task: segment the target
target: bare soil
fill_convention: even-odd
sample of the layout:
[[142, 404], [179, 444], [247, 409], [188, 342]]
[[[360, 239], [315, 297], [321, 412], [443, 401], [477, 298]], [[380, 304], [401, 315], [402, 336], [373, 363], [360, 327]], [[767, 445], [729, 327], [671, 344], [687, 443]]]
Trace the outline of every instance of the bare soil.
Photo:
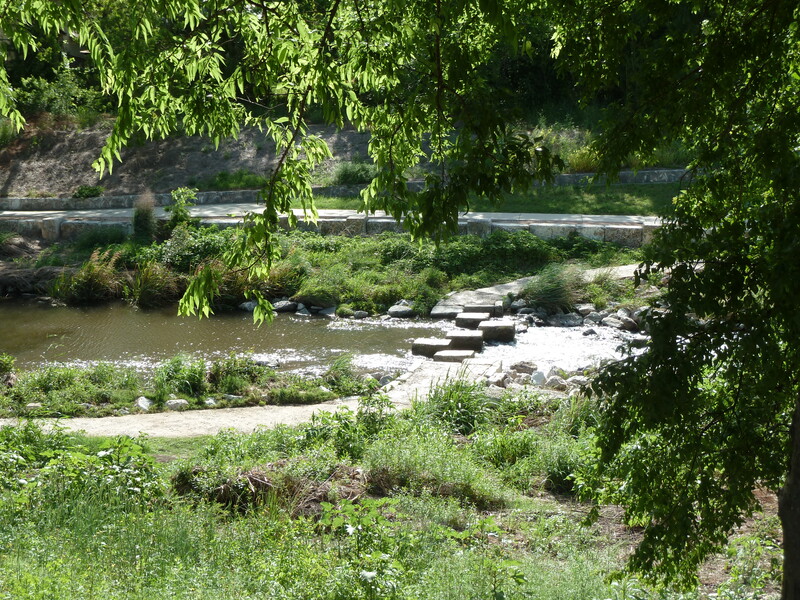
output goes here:
[[[98, 158], [111, 129], [110, 121], [85, 129], [42, 130], [32, 126], [0, 151], [0, 197], [70, 197], [80, 185], [101, 185], [107, 195], [168, 192], [180, 186], [195, 186], [199, 180], [212, 177], [219, 172], [235, 173], [240, 170], [266, 175], [275, 166], [275, 144], [255, 128], [243, 130], [237, 139], [222, 140], [217, 148], [209, 139], [177, 135], [164, 140], [133, 143], [121, 152], [122, 161], [100, 179], [92, 164]], [[360, 159], [367, 157], [368, 134], [350, 130], [338, 132], [328, 126], [310, 126], [310, 132], [323, 138], [334, 156], [334, 161]]]

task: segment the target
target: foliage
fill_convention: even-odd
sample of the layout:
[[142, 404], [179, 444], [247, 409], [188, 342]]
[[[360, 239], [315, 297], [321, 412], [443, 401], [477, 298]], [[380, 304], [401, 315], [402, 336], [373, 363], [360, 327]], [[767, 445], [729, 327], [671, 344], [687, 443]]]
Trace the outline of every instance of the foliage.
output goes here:
[[332, 185], [352, 185], [365, 184], [370, 182], [376, 173], [374, 166], [367, 163], [359, 162], [342, 162], [337, 165], [332, 176]]
[[171, 394], [187, 395], [191, 398], [199, 398], [208, 388], [208, 383], [206, 377], [206, 362], [200, 359], [192, 360], [186, 356], [178, 355], [165, 362], [155, 369], [153, 376], [154, 399], [159, 403], [165, 402]]
[[80, 185], [73, 194], [73, 198], [80, 199], [86, 199], [90, 198], [99, 197], [103, 195], [104, 189], [102, 186], [98, 186]]
[[145, 194], [137, 200], [135, 204], [132, 222], [133, 230], [133, 238], [137, 243], [145, 245], [151, 243], [155, 238], [157, 227], [154, 210], [155, 200], [152, 194]]
[[469, 435], [479, 426], [486, 423], [496, 403], [491, 400], [485, 393], [485, 386], [479, 383], [470, 382], [465, 379], [459, 378], [434, 386], [430, 391], [425, 400], [414, 404], [414, 411], [423, 416], [429, 417], [454, 433]]
[[181, 187], [171, 191], [171, 196], [172, 204], [165, 206], [164, 209], [170, 216], [167, 222], [167, 226], [170, 231], [174, 230], [178, 225], [190, 225], [193, 221], [188, 207], [194, 206], [194, 202], [197, 198], [196, 194], [197, 190], [192, 188]]
[[162, 264], [154, 261], [140, 267], [136, 273], [130, 286], [126, 291], [126, 296], [132, 304], [141, 308], [152, 308], [175, 304], [181, 296], [184, 287], [183, 280]]
[[581, 299], [586, 286], [581, 270], [573, 266], [548, 265], [526, 285], [521, 295], [530, 304], [541, 308], [549, 312], [562, 311], [570, 311], [576, 302]]
[[53, 286], [52, 293], [54, 297], [61, 299], [69, 304], [82, 305], [88, 305], [101, 303], [120, 298], [122, 294], [123, 286], [115, 266], [120, 254], [108, 250], [100, 254], [99, 250], [95, 250], [88, 261], [73, 274], [66, 273], [57, 279]]
[[5, 375], [12, 372], [13, 370], [16, 359], [15, 357], [9, 354], [5, 353], [0, 353], [0, 375]]
[[226, 171], [217, 172], [213, 177], [205, 179], [197, 180], [197, 188], [202, 191], [209, 190], [218, 190], [223, 191], [245, 189], [260, 189], [266, 184], [267, 180], [264, 176], [245, 170], [238, 170], [232, 174]]
[[643, 539], [629, 565], [653, 577], [691, 584], [703, 559], [723, 545], [729, 533], [757, 506], [753, 491], [760, 486], [781, 491], [779, 511], [784, 531], [784, 598], [797, 597], [800, 529], [795, 508], [800, 502], [798, 408], [800, 401], [797, 302], [800, 216], [798, 135], [800, 118], [790, 99], [800, 94], [800, 42], [796, 3], [786, 1], [694, 4], [638, 1], [614, 8], [589, 0], [562, 7], [558, 37], [562, 57], [569, 63], [589, 95], [612, 92], [618, 95], [596, 146], [603, 170], [613, 174], [632, 151], [648, 157], [662, 143], [679, 140], [694, 155], [692, 187], [675, 199], [673, 217], [660, 229], [642, 272], [672, 273], [662, 301], [668, 310], [652, 311], [648, 324], [652, 337], [644, 353], [607, 367], [594, 385], [604, 407], [597, 427], [597, 455], [580, 480], [582, 491], [598, 500], [626, 505], [628, 522], [644, 527]]

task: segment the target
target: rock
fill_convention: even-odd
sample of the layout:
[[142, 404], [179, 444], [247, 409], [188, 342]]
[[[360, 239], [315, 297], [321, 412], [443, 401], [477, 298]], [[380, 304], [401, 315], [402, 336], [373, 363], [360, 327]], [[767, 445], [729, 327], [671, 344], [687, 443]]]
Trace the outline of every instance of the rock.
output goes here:
[[522, 385], [529, 384], [531, 381], [531, 375], [526, 373], [512, 372], [510, 374], [512, 380], [516, 383]]
[[583, 317], [585, 317], [596, 310], [594, 304], [588, 303], [581, 304], [577, 304], [575, 307], [576, 312], [579, 313]]
[[597, 331], [596, 330], [592, 328], [588, 328], [581, 333], [585, 336], [598, 335]]
[[608, 316], [603, 318], [601, 322], [602, 325], [619, 329], [623, 329], [623, 325], [621, 320], [614, 316]]
[[628, 309], [624, 308], [620, 308], [616, 311], [616, 315], [620, 320], [624, 318], [630, 318], [631, 314], [631, 313]]
[[298, 307], [298, 303], [286, 300], [282, 300], [277, 302], [273, 304], [273, 308], [276, 313], [291, 312], [297, 311]]
[[505, 388], [508, 382], [509, 377], [505, 373], [500, 372], [489, 375], [487, 378], [487, 385]]
[[483, 348], [484, 338], [483, 332], [479, 331], [456, 329], [447, 332], [446, 337], [451, 342], [449, 349], [462, 350], [472, 350], [477, 352], [481, 352]]
[[570, 386], [583, 387], [589, 384], [589, 380], [587, 377], [580, 375], [576, 375], [568, 378], [565, 382]]
[[[295, 313], [295, 315], [300, 316], [311, 316], [310, 312], [307, 308], [303, 306], [302, 308], [298, 308], [298, 309]], [[301, 306], [303, 305], [298, 305]]]
[[537, 366], [533, 363], [529, 361], [522, 361], [514, 364], [510, 367], [511, 370], [519, 373], [532, 374], [537, 370]]
[[166, 401], [165, 406], [166, 409], [176, 411], [185, 410], [189, 408], [189, 402], [184, 399], [174, 398], [176, 399], [170, 399]]
[[30, 403], [27, 403], [25, 407], [28, 410], [34, 410], [39, 409], [43, 407], [42, 403], [34, 402]]
[[536, 371], [531, 374], [530, 380], [531, 384], [540, 386], [544, 384], [547, 378], [542, 371]]
[[517, 312], [517, 314], [523, 315], [527, 315], [536, 313], [536, 309], [528, 307], [523, 307], [525, 308], [520, 308]]
[[130, 410], [127, 410], [129, 409], [123, 407], [115, 411], [115, 413], [119, 416], [125, 416], [130, 414]]
[[603, 315], [598, 312], [594, 311], [589, 313], [585, 317], [584, 322], [599, 323], [603, 319]]
[[546, 326], [545, 321], [538, 317], [532, 314], [528, 314], [530, 315], [526, 315], [526, 319], [529, 325], [537, 327], [542, 327]]
[[313, 305], [307, 308], [311, 314], [318, 314], [325, 308], [320, 306]]
[[412, 318], [418, 315], [415, 310], [411, 307], [406, 304], [402, 304], [398, 303], [391, 307], [387, 311], [389, 316], [395, 318]]
[[556, 327], [577, 327], [583, 325], [584, 318], [580, 315], [575, 313], [568, 313], [568, 314], [548, 316], [547, 323], [550, 325]]
[[361, 320], [366, 319], [369, 315], [369, 313], [365, 311], [358, 310], [353, 312], [353, 318], [357, 320]]
[[320, 316], [324, 316], [330, 318], [334, 318], [336, 314], [336, 307], [335, 306], [333, 307], [323, 308], [317, 312]]
[[384, 387], [393, 381], [393, 377], [392, 377], [388, 375], [384, 375], [384, 376], [380, 378], [379, 383], [380, 387]]
[[138, 409], [146, 412], [150, 410], [152, 403], [149, 399], [143, 396], [140, 396], [135, 400], [134, 405]]
[[474, 358], [474, 351], [466, 350], [442, 350], [434, 354], [433, 359], [439, 362], [461, 362], [464, 360]]
[[518, 312], [522, 309], [527, 308], [527, 301], [523, 299], [517, 299], [512, 302], [509, 307], [510, 311], [514, 313]]
[[228, 401], [234, 400], [238, 400], [243, 398], [243, 396], [231, 394], [226, 394], [223, 396], [225, 400], [230, 400]]
[[568, 388], [566, 381], [562, 377], [558, 376], [552, 376], [548, 377], [544, 384], [544, 388], [552, 389], [556, 391], [566, 391]]
[[629, 331], [633, 331], [634, 332], [639, 330], [639, 327], [635, 320], [629, 317], [622, 317], [620, 320], [622, 329]]
[[254, 312], [258, 302], [250, 300], [251, 301], [246, 301], [239, 304], [238, 309], [249, 312]]
[[204, 405], [208, 407], [213, 407], [217, 405], [216, 399], [212, 398], [208, 398], [204, 401]]

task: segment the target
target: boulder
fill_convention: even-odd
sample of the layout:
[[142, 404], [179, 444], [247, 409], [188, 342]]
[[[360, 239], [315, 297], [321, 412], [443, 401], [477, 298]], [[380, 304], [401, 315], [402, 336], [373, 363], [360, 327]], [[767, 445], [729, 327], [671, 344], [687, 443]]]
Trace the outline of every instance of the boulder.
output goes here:
[[592, 328], [588, 328], [581, 333], [585, 336], [598, 335], [597, 331], [596, 330]]
[[562, 377], [556, 376], [552, 376], [547, 379], [544, 384], [544, 387], [550, 389], [557, 391], [566, 391], [568, 388], [566, 381]]
[[522, 361], [513, 364], [510, 368], [511, 370], [519, 373], [532, 374], [537, 370], [537, 366], [533, 363], [529, 361]]
[[257, 305], [257, 302], [250, 300], [251, 301], [246, 301], [239, 304], [238, 308], [241, 310], [253, 313]]
[[276, 313], [291, 312], [297, 311], [298, 307], [298, 303], [292, 301], [284, 300], [273, 303], [273, 308]]
[[509, 308], [512, 313], [517, 313], [522, 309], [527, 308], [527, 301], [523, 299], [517, 299], [510, 304]]
[[490, 375], [487, 378], [487, 385], [505, 388], [508, 382], [509, 378], [506, 374], [502, 372], [498, 372]]
[[589, 384], [589, 380], [586, 376], [577, 375], [567, 378], [566, 383], [570, 386], [579, 387], [583, 387]]
[[411, 307], [405, 304], [399, 303], [391, 307], [387, 311], [389, 316], [395, 318], [411, 318], [417, 316], [416, 311]]
[[146, 412], [150, 410], [152, 403], [149, 399], [143, 396], [140, 396], [135, 400], [134, 405], [138, 409]]
[[577, 304], [575, 307], [576, 312], [583, 317], [585, 317], [596, 310], [594, 304], [588, 303], [584, 303], [582, 304]]
[[541, 371], [536, 371], [530, 375], [530, 383], [534, 385], [540, 386], [545, 383], [547, 378], [545, 374]]
[[623, 329], [623, 325], [621, 320], [614, 316], [608, 316], [603, 318], [601, 322], [602, 325], [610, 327], [619, 329]]
[[167, 410], [179, 411], [180, 410], [185, 410], [189, 408], [189, 402], [184, 399], [174, 398], [176, 399], [170, 399], [166, 401], [165, 406]]
[[598, 323], [603, 320], [603, 316], [600, 312], [592, 311], [585, 316], [584, 322], [594, 323]]
[[568, 313], [568, 314], [548, 316], [547, 322], [550, 326], [559, 327], [577, 327], [583, 325], [584, 320], [582, 316], [576, 313]]
[[361, 320], [365, 319], [369, 317], [369, 313], [366, 311], [356, 310], [358, 311], [354, 311], [353, 316], [354, 319]]

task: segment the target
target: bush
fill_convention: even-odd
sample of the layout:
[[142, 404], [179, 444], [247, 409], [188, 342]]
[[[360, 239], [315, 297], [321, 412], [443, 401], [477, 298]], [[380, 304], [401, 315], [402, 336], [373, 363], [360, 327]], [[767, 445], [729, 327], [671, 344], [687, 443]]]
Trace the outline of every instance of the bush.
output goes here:
[[9, 354], [4, 353], [0, 352], [0, 376], [5, 375], [13, 371], [15, 361], [15, 357]]
[[225, 359], [214, 361], [210, 366], [208, 372], [208, 381], [213, 389], [227, 393], [235, 393], [226, 391], [222, 388], [231, 386], [236, 382], [244, 382], [244, 386], [255, 385], [264, 385], [275, 377], [275, 371], [269, 367], [256, 363], [250, 356], [238, 356], [232, 353]]
[[55, 297], [60, 299], [71, 305], [89, 305], [107, 302], [121, 297], [124, 287], [115, 266], [120, 254], [108, 250], [102, 254], [96, 250], [85, 264], [74, 274], [65, 274], [58, 278], [54, 284], [51, 293]]
[[92, 250], [123, 243], [127, 237], [124, 228], [118, 226], [108, 225], [109, 226], [92, 227], [81, 233], [74, 243], [74, 248], [78, 250]]
[[72, 197], [76, 199], [86, 199], [90, 198], [99, 197], [103, 195], [104, 189], [102, 186], [95, 186], [81, 185], [74, 192]]
[[176, 275], [161, 263], [151, 262], [139, 269], [135, 276], [132, 284], [128, 289], [127, 294], [131, 303], [141, 308], [152, 308], [164, 306], [175, 303], [181, 296], [185, 287], [185, 281]]
[[156, 221], [154, 212], [155, 200], [151, 192], [142, 196], [137, 200], [134, 209], [132, 224], [133, 226], [133, 237], [136, 242], [140, 244], [149, 244], [154, 240], [156, 232]]
[[341, 162], [335, 169], [332, 180], [332, 185], [354, 185], [368, 183], [373, 179], [376, 173], [376, 169], [374, 165], [361, 162]]
[[218, 172], [212, 177], [198, 181], [197, 185], [200, 190], [213, 190], [220, 191], [244, 189], [260, 189], [264, 187], [268, 181], [265, 177], [246, 170], [239, 170], [233, 173], [225, 172]]
[[569, 311], [582, 296], [586, 285], [581, 272], [577, 267], [558, 265], [549, 265], [530, 281], [523, 291], [521, 296], [531, 304], [551, 312], [562, 310]]
[[184, 224], [189, 225], [194, 223], [188, 207], [194, 206], [194, 202], [197, 198], [196, 194], [197, 190], [185, 187], [181, 187], [171, 191], [172, 204], [164, 207], [164, 209], [170, 216], [167, 225], [168, 229], [173, 230], [179, 225]]

